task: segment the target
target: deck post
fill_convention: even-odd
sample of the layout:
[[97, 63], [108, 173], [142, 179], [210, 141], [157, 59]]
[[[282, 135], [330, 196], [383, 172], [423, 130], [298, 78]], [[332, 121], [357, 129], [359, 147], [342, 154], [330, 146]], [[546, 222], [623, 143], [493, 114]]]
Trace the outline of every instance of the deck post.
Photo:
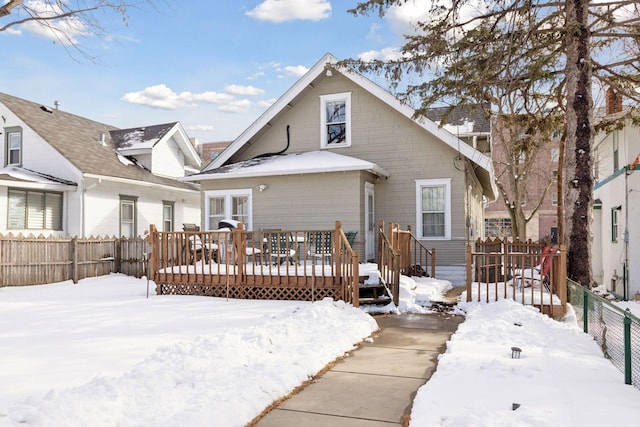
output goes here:
[[353, 251], [352, 259], [351, 261], [353, 266], [352, 283], [352, 287], [351, 302], [354, 307], [359, 307], [359, 256], [358, 251]]
[[[150, 224], [150, 231], [148, 237], [151, 248], [151, 252], [149, 255], [149, 262], [148, 260], [149, 270], [146, 275], [152, 280], [155, 280], [155, 274], [157, 270], [158, 249], [158, 235], [156, 226], [154, 224]], [[161, 287], [158, 284], [156, 287], [156, 292], [159, 296], [161, 293], [159, 287]]]
[[472, 256], [471, 245], [466, 245], [466, 294], [467, 302], [472, 302], [472, 294], [471, 296], [472, 291], [471, 287], [472, 283], [472, 269], [471, 267], [473, 259]]
[[335, 246], [335, 257], [336, 271], [339, 272], [341, 271], [341, 264], [342, 260], [341, 258], [342, 240], [341, 225], [341, 221], [336, 221], [335, 224], [334, 237], [333, 241]]

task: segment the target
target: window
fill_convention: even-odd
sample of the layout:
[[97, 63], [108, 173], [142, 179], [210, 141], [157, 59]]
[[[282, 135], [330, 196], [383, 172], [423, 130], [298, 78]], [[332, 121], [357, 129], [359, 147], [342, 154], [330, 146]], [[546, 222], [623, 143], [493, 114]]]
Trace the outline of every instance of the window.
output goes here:
[[512, 224], [510, 218], [485, 218], [485, 236], [494, 238], [498, 237], [502, 238], [503, 237], [512, 236]]
[[551, 162], [558, 162], [559, 160], [559, 148], [553, 148], [550, 151]]
[[346, 147], [351, 145], [351, 126], [350, 121], [351, 109], [350, 105], [351, 101], [351, 93], [342, 93], [340, 94], [325, 95], [320, 96], [321, 104], [321, 148], [342, 147]]
[[175, 203], [170, 201], [163, 201], [163, 231], [167, 232], [174, 230], [174, 209]]
[[5, 152], [6, 158], [5, 165], [20, 165], [22, 162], [22, 129], [18, 127], [12, 127], [10, 128], [5, 128]]
[[63, 197], [62, 193], [41, 191], [37, 191], [16, 189], [8, 189], [8, 229], [27, 229], [50, 230], [62, 230], [62, 219]]
[[621, 206], [619, 206], [611, 209], [611, 241], [613, 242], [617, 242], [618, 240], [618, 222], [619, 218], [618, 217], [621, 210]]
[[451, 239], [451, 214], [450, 179], [434, 179], [432, 180], [416, 180], [416, 195], [417, 217], [416, 221], [420, 236], [419, 237], [425, 239]]
[[557, 207], [558, 205], [558, 193], [555, 193], [555, 192], [551, 194], [551, 204], [553, 207]]
[[205, 192], [205, 217], [207, 230], [214, 230], [219, 228], [218, 223], [224, 219], [232, 219], [243, 223], [245, 229], [251, 229], [252, 216], [251, 213], [251, 199], [252, 189], [238, 189], [240, 190], [220, 191], [209, 191]]
[[136, 211], [137, 197], [120, 195], [120, 236], [129, 238], [137, 236], [136, 227]]
[[612, 135], [613, 139], [613, 168], [615, 172], [619, 167], [619, 150], [618, 131], [614, 131]]

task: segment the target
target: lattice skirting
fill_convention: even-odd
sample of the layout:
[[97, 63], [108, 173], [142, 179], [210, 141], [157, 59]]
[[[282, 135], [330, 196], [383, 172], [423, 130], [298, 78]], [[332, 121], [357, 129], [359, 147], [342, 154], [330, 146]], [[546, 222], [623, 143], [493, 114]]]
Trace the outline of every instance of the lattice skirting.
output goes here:
[[228, 286], [211, 285], [205, 284], [171, 283], [169, 284], [156, 284], [156, 294], [163, 295], [171, 294], [176, 295], [190, 295], [209, 296], [225, 298], [240, 299], [279, 300], [294, 300], [311, 301], [320, 300], [327, 297], [335, 299], [341, 299], [341, 289], [329, 288], [291, 287], [268, 286], [264, 287], [238, 286], [234, 285]]

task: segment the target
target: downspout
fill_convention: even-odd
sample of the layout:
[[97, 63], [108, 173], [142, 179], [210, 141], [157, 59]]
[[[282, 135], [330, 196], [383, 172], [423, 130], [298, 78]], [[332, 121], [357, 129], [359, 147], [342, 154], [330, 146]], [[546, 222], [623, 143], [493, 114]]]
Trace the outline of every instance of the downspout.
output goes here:
[[628, 178], [628, 174], [631, 173], [630, 166], [625, 166], [625, 229], [624, 233], [625, 255], [625, 259], [623, 269], [623, 300], [628, 302], [629, 268], [629, 215], [629, 201]]

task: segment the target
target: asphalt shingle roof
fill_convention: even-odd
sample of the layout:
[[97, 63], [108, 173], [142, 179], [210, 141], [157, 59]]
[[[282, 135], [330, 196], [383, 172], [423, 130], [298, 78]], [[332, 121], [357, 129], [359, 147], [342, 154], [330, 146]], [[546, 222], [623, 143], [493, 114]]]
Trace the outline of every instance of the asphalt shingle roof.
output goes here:
[[[71, 163], [83, 173], [148, 182], [173, 187], [194, 190], [198, 188], [190, 183], [178, 181], [174, 179], [157, 176], [142, 168], [132, 164], [126, 165], [118, 159], [118, 155], [112, 147], [111, 142], [110, 131], [121, 131], [115, 127], [62, 111], [44, 107], [39, 104], [6, 94], [0, 92], [0, 101]], [[101, 134], [105, 141], [105, 146], [101, 142]]]
[[427, 117], [432, 121], [437, 123], [441, 126], [446, 125], [457, 126], [461, 126], [467, 123], [473, 123], [473, 133], [490, 133], [490, 123], [482, 109], [479, 105], [465, 105], [454, 107], [451, 111], [444, 123], [441, 123], [442, 119], [450, 109], [450, 107], [440, 107], [430, 108], [427, 112]]

